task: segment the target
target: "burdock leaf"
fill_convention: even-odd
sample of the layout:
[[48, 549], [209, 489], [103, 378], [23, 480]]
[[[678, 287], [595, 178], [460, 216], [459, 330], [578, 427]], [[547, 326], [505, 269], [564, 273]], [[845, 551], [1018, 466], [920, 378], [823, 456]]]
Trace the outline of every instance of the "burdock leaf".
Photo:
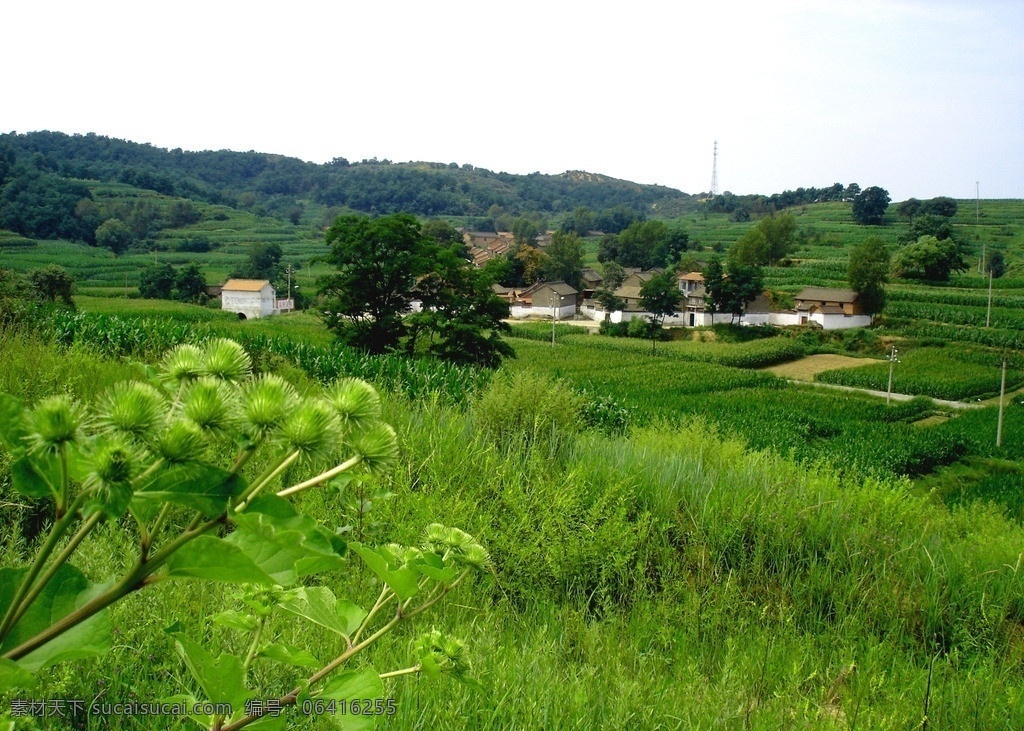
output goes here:
[[403, 601], [415, 595], [419, 590], [417, 573], [406, 567], [391, 568], [385, 557], [370, 547], [357, 543], [350, 543], [349, 547], [360, 556], [369, 568], [394, 591], [397, 596]]
[[[58, 570], [26, 612], [0, 644], [0, 653], [5, 653], [36, 636], [86, 603], [105, 589], [104, 585], [90, 584], [84, 574], [72, 565], [65, 563]], [[111, 629], [107, 611], [103, 610], [19, 659], [19, 665], [31, 673], [65, 660], [95, 656], [105, 653], [111, 646]], [[0, 569], [0, 608], [7, 609], [25, 569]]]
[[35, 455], [24, 455], [12, 463], [10, 468], [12, 484], [17, 491], [26, 496], [39, 498], [57, 495], [60, 482], [60, 474], [59, 457], [54, 453]]
[[164, 502], [170, 502], [196, 509], [208, 517], [213, 517], [225, 511], [230, 498], [241, 493], [245, 486], [244, 479], [221, 468], [200, 463], [182, 463], [168, 466], [158, 471], [137, 490], [132, 501], [132, 511], [144, 519], [150, 519], [158, 512]]
[[186, 544], [175, 552], [167, 562], [167, 578], [194, 578], [233, 583], [274, 584], [274, 580], [248, 557], [239, 547], [214, 536], [199, 536]]
[[22, 404], [20, 400], [8, 394], [0, 394], [0, 441], [7, 449], [12, 451], [19, 447], [25, 432], [22, 420]]
[[209, 701], [215, 703], [229, 703], [234, 710], [242, 709], [252, 694], [245, 686], [245, 672], [242, 661], [236, 656], [226, 653], [215, 657], [199, 644], [180, 632], [170, 633], [174, 639], [177, 650], [191, 673], [202, 688]]
[[353, 634], [366, 616], [366, 612], [356, 605], [346, 600], [338, 600], [327, 587], [304, 587], [295, 591], [292, 596], [279, 602], [278, 606], [284, 611], [305, 618], [327, 629], [347, 637]]
[[275, 496], [266, 496], [233, 517], [238, 529], [225, 540], [236, 545], [263, 570], [272, 576], [278, 584], [293, 585], [301, 576], [344, 567], [342, 556], [346, 549], [344, 543], [309, 516], [296, 513], [287, 501]]

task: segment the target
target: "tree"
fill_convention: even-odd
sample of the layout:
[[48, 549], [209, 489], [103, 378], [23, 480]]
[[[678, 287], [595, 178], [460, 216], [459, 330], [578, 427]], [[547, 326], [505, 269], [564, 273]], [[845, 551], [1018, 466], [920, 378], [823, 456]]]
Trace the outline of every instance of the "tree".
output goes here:
[[857, 194], [853, 199], [853, 217], [856, 222], [866, 225], [882, 225], [884, 221], [884, 215], [890, 202], [890, 196], [886, 190], [877, 186], [871, 186]]
[[956, 215], [958, 208], [958, 204], [954, 199], [944, 196], [939, 196], [923, 202], [920, 206], [920, 213], [933, 215], [945, 218], [951, 218]]
[[852, 289], [858, 294], [861, 305], [868, 312], [874, 314], [882, 311], [885, 303], [885, 292], [884, 285], [888, 280], [890, 264], [890, 254], [883, 240], [877, 236], [872, 236], [855, 246], [850, 253], [847, 271], [848, 281]]
[[577, 234], [558, 231], [553, 234], [551, 242], [546, 248], [547, 259], [543, 267], [544, 276], [551, 281], [564, 281], [579, 291], [582, 287], [581, 280], [584, 254], [583, 243]]
[[494, 294], [490, 287], [492, 281], [485, 271], [474, 268], [461, 254], [461, 244], [437, 250], [431, 269], [415, 286], [422, 303], [421, 310], [407, 317], [410, 335], [406, 347], [408, 352], [413, 353], [421, 336], [430, 340], [426, 351], [446, 361], [494, 368], [500, 365], [502, 357], [514, 357], [514, 351], [500, 336], [512, 329], [503, 321], [509, 317], [509, 304]]
[[660, 336], [665, 318], [673, 314], [678, 310], [682, 295], [673, 277], [666, 273], [652, 275], [640, 288], [641, 305], [645, 311], [652, 313], [650, 336], [652, 340], [652, 352], [654, 351], [656, 339]]
[[321, 278], [318, 283], [320, 295], [323, 299], [324, 321], [342, 342], [376, 354], [397, 348], [407, 329], [402, 318], [414, 298], [413, 286], [417, 278], [429, 272], [436, 244], [422, 233], [414, 216], [400, 213], [376, 218], [348, 215], [337, 218], [326, 234], [326, 242], [331, 248], [325, 261], [337, 268], [338, 272]]
[[95, 240], [97, 245], [108, 248], [116, 254], [124, 253], [135, 241], [135, 234], [128, 225], [118, 218], [109, 218], [101, 224], [95, 231]]
[[797, 225], [795, 217], [790, 214], [771, 215], [762, 219], [730, 248], [729, 259], [739, 265], [752, 266], [773, 265], [788, 255], [794, 246]]
[[607, 261], [602, 264], [603, 274], [601, 285], [594, 293], [594, 298], [601, 304], [605, 314], [605, 321], [610, 320], [611, 312], [622, 310], [625, 306], [625, 301], [616, 295], [614, 291], [620, 287], [625, 278], [626, 274], [622, 266], [613, 261]]
[[990, 247], [986, 250], [984, 266], [985, 272], [991, 272], [993, 278], [1000, 278], [1005, 274], [1006, 266], [1004, 256], [1002, 252], [996, 249]]
[[916, 242], [905, 246], [898, 251], [893, 260], [892, 271], [893, 275], [900, 278], [930, 281], [948, 281], [951, 271], [964, 271], [966, 267], [961, 248], [953, 238], [939, 239], [933, 236], [923, 236]]
[[426, 221], [422, 226], [422, 233], [433, 240], [440, 245], [445, 246], [455, 245], [464, 246], [464, 239], [461, 233], [453, 226], [445, 220], [436, 218]]
[[760, 267], [740, 264], [730, 260], [724, 269], [719, 261], [715, 260], [710, 263], [705, 274], [705, 288], [708, 294], [707, 299], [713, 313], [722, 312], [729, 312], [734, 320], [741, 319], [747, 304], [756, 299], [763, 291], [763, 277]]
[[67, 270], [57, 264], [49, 264], [41, 268], [33, 270], [28, 273], [29, 282], [37, 299], [46, 302], [55, 302], [59, 300], [64, 304], [73, 308], [74, 279]]
[[141, 297], [152, 299], [170, 299], [174, 288], [176, 274], [172, 264], [165, 262], [155, 262], [142, 269], [140, 273], [139, 293]]
[[921, 201], [915, 198], [909, 198], [898, 205], [897, 210], [897, 214], [900, 218], [908, 220], [912, 223], [916, 215], [921, 211], [922, 205]]
[[177, 299], [190, 302], [197, 302], [204, 297], [206, 288], [205, 278], [198, 264], [193, 262], [184, 265], [177, 272], [174, 279], [174, 285]]
[[940, 240], [953, 239], [953, 231], [950, 219], [929, 213], [920, 213], [912, 220], [908, 229], [896, 237], [899, 244], [911, 244], [917, 242], [922, 236], [932, 236]]
[[281, 247], [276, 243], [268, 243], [259, 242], [251, 246], [246, 263], [239, 269], [235, 270], [233, 276], [237, 276], [250, 279], [264, 279], [272, 281], [279, 279], [282, 271], [281, 262], [283, 254]]
[[529, 286], [541, 280], [547, 267], [547, 255], [537, 247], [525, 245], [519, 247], [514, 256], [514, 267], [518, 272], [523, 284]]

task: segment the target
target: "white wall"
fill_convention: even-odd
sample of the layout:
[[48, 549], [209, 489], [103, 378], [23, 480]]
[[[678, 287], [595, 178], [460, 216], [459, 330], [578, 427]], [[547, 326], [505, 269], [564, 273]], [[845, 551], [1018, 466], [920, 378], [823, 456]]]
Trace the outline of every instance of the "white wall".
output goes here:
[[243, 314], [248, 319], [252, 319], [275, 314], [275, 297], [273, 288], [269, 284], [258, 292], [227, 290], [222, 291], [222, 310]]

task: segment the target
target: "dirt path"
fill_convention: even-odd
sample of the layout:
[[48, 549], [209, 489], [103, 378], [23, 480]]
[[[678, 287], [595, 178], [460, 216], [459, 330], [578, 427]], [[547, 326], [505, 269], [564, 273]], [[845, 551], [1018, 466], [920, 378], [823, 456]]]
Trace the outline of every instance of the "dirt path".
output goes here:
[[816, 374], [829, 370], [877, 364], [880, 360], [868, 358], [860, 358], [831, 354], [816, 354], [794, 361], [764, 369], [782, 378], [804, 381], [813, 381]]

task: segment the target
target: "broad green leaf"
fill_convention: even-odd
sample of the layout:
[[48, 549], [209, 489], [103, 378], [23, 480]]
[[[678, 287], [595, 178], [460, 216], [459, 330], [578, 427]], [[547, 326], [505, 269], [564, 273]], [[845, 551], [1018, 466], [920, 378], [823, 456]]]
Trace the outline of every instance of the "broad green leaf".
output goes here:
[[425, 553], [421, 559], [415, 563], [415, 568], [424, 575], [437, 581], [444, 584], [448, 584], [458, 577], [460, 570], [459, 565], [450, 565], [446, 566], [442, 557], [435, 553]]
[[[287, 505], [286, 501], [276, 497], [252, 505], [243, 512], [233, 516], [238, 528], [226, 540], [238, 547], [279, 584], [292, 585], [302, 576], [327, 570], [343, 568], [345, 564], [341, 556], [345, 549], [345, 544], [331, 534], [311, 517], [293, 512], [289, 516], [280, 503]], [[270, 512], [262, 512], [265, 507]]]
[[276, 643], [267, 646], [260, 650], [258, 656], [299, 667], [318, 668], [322, 665], [318, 659], [308, 651], [286, 644]]
[[30, 689], [35, 685], [36, 681], [35, 675], [22, 666], [15, 662], [4, 658], [0, 658], [0, 692], [5, 694], [16, 689]]
[[362, 544], [350, 542], [349, 547], [361, 557], [368, 567], [390, 587], [401, 600], [409, 599], [419, 591], [417, 573], [406, 567], [391, 569], [386, 558], [376, 551]]
[[[336, 726], [347, 731], [361, 731], [374, 728], [378, 716], [370, 714], [349, 714], [351, 701], [375, 700], [383, 698], [384, 688], [377, 672], [371, 666], [362, 669], [342, 672], [330, 679], [325, 687], [316, 697], [328, 700], [335, 700], [339, 702], [338, 711], [330, 717]], [[344, 707], [340, 704], [344, 701]]]
[[20, 446], [24, 431], [22, 419], [23, 406], [20, 400], [8, 394], [0, 394], [0, 441], [8, 450], [13, 451]]
[[236, 610], [228, 610], [215, 615], [211, 618], [216, 624], [238, 630], [242, 631], [251, 632], [257, 626], [258, 620], [252, 615], [242, 613]]
[[[0, 652], [6, 652], [33, 638], [102, 592], [107, 586], [89, 583], [83, 573], [71, 564], [66, 563], [61, 566], [24, 615], [0, 644]], [[111, 646], [111, 630], [107, 611], [103, 610], [59, 635], [19, 660], [19, 665], [29, 671], [34, 672], [64, 660], [95, 656], [105, 653]], [[25, 569], [0, 569], [0, 606], [5, 611], [11, 601]]]
[[198, 463], [173, 464], [160, 470], [136, 491], [132, 504], [133, 513], [144, 519], [151, 519], [166, 501], [179, 504], [198, 510], [210, 518], [226, 511], [229, 498], [241, 493], [246, 485], [242, 479], [219, 467]]
[[253, 694], [245, 687], [245, 672], [241, 658], [224, 652], [216, 658], [198, 643], [182, 633], [172, 633], [179, 654], [182, 658], [190, 672], [202, 688], [208, 700], [215, 703], [230, 703], [235, 714], [244, 709], [245, 702]]
[[199, 536], [175, 552], [167, 562], [167, 578], [194, 578], [233, 583], [247, 583], [274, 584], [274, 580], [258, 566], [237, 546], [213, 536]]
[[337, 600], [328, 587], [304, 587], [294, 591], [291, 598], [281, 601], [278, 605], [282, 610], [307, 619], [330, 630], [347, 637], [352, 635], [359, 627], [366, 615], [365, 611], [348, 600]]
[[12, 485], [20, 493], [27, 496], [37, 498], [54, 496], [58, 494], [60, 482], [60, 458], [56, 455], [31, 455], [25, 454], [13, 462], [10, 469]]

